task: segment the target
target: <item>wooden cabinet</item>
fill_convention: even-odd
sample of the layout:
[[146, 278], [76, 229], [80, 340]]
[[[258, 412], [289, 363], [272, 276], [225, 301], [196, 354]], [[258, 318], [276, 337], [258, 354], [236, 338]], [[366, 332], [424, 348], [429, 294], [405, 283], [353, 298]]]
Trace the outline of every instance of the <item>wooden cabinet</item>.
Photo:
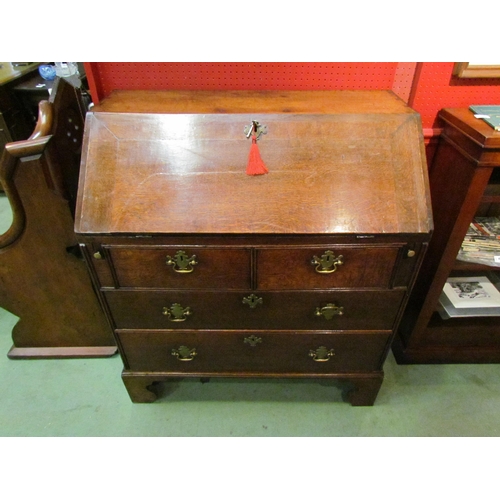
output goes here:
[[[432, 229], [425, 159], [419, 117], [390, 92], [117, 92], [87, 115], [76, 221], [76, 231], [93, 278], [113, 327], [124, 363], [123, 380], [133, 402], [154, 401], [153, 383], [173, 377], [324, 377], [346, 381], [352, 405], [372, 405], [383, 380], [383, 365]], [[243, 129], [254, 120], [268, 127], [257, 145], [270, 173], [252, 177], [245, 173], [250, 146]]]
[[457, 261], [456, 258], [470, 223], [475, 215], [498, 215], [500, 211], [500, 168], [500, 134], [482, 120], [476, 119], [470, 110], [461, 108], [442, 110], [439, 115], [445, 125], [430, 172], [430, 183], [435, 229], [429, 248], [394, 342], [394, 353], [399, 363], [468, 363], [500, 361], [500, 317], [473, 317], [442, 319], [436, 311], [440, 295], [448, 277], [477, 276], [489, 272], [499, 272], [497, 268]]

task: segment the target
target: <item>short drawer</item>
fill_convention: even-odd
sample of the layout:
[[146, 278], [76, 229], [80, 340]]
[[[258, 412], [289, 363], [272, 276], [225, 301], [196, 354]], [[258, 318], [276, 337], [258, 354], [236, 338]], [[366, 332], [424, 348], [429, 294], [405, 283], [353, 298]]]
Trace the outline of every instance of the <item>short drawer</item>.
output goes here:
[[329, 333], [307, 332], [302, 333], [290, 332], [271, 333], [263, 331], [223, 332], [195, 332], [191, 331], [177, 332], [151, 331], [117, 331], [126, 360], [126, 368], [131, 370], [179, 373], [206, 373], [229, 374], [274, 373], [292, 374], [299, 373], [334, 373], [363, 372], [380, 370], [383, 363], [390, 334], [386, 332], [360, 333]]
[[149, 287], [153, 288], [202, 289], [222, 287], [228, 289], [249, 288], [251, 276], [251, 253], [249, 249], [235, 248], [164, 247], [150, 246], [130, 247], [110, 246], [106, 248], [111, 258], [119, 287]]
[[388, 288], [398, 256], [399, 248], [393, 246], [381, 247], [359, 246], [332, 246], [317, 248], [302, 248], [260, 249], [257, 253], [257, 287], [262, 290], [281, 289], [316, 289], [339, 288]]
[[404, 295], [403, 290], [363, 291], [293, 292], [207, 292], [114, 290], [103, 292], [111, 311], [116, 327], [123, 329], [260, 329], [283, 330], [291, 329], [318, 330], [392, 330]]

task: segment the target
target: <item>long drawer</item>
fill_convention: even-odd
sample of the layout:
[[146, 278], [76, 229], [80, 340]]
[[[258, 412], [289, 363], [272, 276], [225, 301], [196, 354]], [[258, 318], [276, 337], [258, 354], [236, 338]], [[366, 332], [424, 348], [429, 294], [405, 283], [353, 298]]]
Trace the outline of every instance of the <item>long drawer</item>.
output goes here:
[[404, 293], [403, 289], [380, 291], [356, 291], [344, 290], [321, 292], [235, 292], [153, 291], [121, 290], [105, 291], [104, 295], [111, 311], [116, 328], [133, 329], [258, 329], [285, 330], [289, 329], [320, 330], [392, 330]]
[[375, 371], [380, 369], [391, 332], [356, 333], [288, 332], [275, 333], [254, 331], [226, 332], [187, 331], [179, 332], [118, 330], [117, 334], [126, 357], [127, 369], [137, 371], [147, 371], [181, 373], [215, 373], [222, 374], [281, 373], [285, 374], [302, 373], [338, 373]]

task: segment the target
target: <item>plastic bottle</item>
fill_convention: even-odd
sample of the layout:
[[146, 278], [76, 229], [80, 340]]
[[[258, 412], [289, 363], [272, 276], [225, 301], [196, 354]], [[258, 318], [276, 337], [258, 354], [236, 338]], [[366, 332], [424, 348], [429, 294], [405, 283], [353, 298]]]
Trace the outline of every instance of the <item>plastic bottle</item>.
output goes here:
[[76, 74], [77, 75], [79, 74], [78, 67], [76, 62], [55, 62], [56, 71], [56, 75], [60, 77], [68, 77]]

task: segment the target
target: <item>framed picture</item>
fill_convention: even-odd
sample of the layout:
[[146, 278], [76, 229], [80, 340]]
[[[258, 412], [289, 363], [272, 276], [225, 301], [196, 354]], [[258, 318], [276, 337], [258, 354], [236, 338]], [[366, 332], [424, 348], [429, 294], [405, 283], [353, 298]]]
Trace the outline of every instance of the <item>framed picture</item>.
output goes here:
[[485, 276], [477, 276], [475, 277], [465, 277], [449, 278], [444, 286], [443, 291], [451, 302], [455, 308], [471, 308], [494, 307], [500, 307], [500, 293], [490, 280]]
[[463, 62], [459, 62], [455, 64], [453, 71], [453, 75], [462, 78], [500, 78], [500, 63], [481, 63]]
[[443, 319], [447, 319], [461, 317], [484, 316], [500, 316], [500, 292], [495, 284], [485, 276], [477, 276], [473, 277], [448, 278], [439, 300], [438, 312]]

